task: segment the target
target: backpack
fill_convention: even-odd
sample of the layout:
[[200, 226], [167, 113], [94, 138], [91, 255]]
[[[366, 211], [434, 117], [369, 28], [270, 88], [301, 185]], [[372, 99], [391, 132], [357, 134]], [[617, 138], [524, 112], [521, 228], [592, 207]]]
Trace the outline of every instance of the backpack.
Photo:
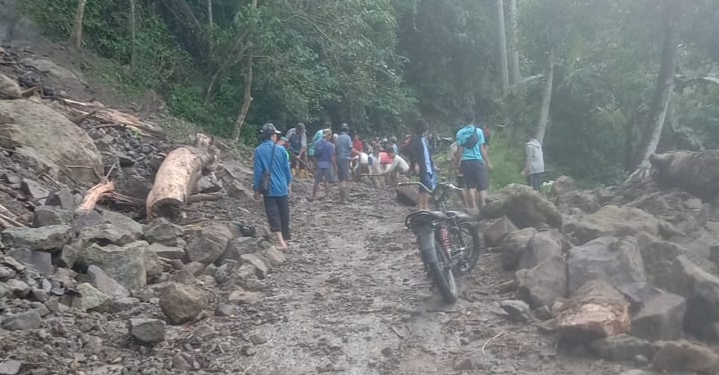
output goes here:
[[479, 137], [478, 135], [477, 128], [476, 125], [473, 129], [472, 133], [465, 141], [462, 145], [464, 147], [468, 149], [471, 149], [475, 147], [479, 141]]

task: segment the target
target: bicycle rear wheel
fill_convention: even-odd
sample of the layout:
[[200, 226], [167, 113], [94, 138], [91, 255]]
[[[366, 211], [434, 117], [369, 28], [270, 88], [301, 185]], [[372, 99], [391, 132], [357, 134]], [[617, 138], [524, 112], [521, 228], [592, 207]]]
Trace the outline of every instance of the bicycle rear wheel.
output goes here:
[[464, 254], [463, 259], [459, 259], [460, 264], [456, 267], [457, 271], [460, 275], [470, 272], [475, 267], [484, 248], [484, 244], [475, 226], [469, 222], [462, 222], [451, 234], [451, 241], [456, 247], [462, 249]]

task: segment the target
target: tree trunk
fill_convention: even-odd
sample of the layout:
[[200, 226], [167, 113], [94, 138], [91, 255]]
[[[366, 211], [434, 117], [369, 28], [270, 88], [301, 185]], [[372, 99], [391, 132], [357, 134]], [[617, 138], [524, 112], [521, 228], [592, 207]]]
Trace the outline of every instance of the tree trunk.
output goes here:
[[548, 68], [545, 77], [545, 84], [543, 94], [539, 120], [537, 126], [536, 138], [542, 145], [544, 139], [549, 120], [549, 113], [551, 102], [553, 83], [554, 68], [553, 51], [550, 49], [548, 56]]
[[648, 177], [651, 167], [650, 156], [655, 153], [661, 137], [673, 90], [676, 60], [678, 50], [677, 31], [677, 24], [680, 12], [680, 2], [670, 0], [665, 3], [666, 11], [665, 18], [664, 39], [662, 49], [661, 62], [648, 118], [649, 122], [641, 136], [644, 147], [639, 150], [641, 158], [635, 171], [632, 175], [642, 179]]
[[212, 0], [207, 0], [207, 4], [208, 24], [208, 40], [210, 55], [212, 55], [214, 49], [213, 30], [213, 13]]
[[212, 139], [199, 133], [194, 145], [177, 148], [168, 154], [157, 172], [153, 186], [146, 199], [146, 212], [148, 218], [169, 215], [175, 209], [181, 205], [186, 204], [202, 174], [202, 170], [215, 161], [215, 154], [212, 150]]
[[516, 0], [510, 0], [510, 10], [511, 34], [510, 38], [511, 56], [511, 81], [512, 85], [518, 84], [521, 79], [519, 60], [518, 31], [518, 13]]
[[74, 25], [71, 38], [72, 43], [78, 50], [82, 49], [82, 41], [83, 25], [84, 13], [87, 0], [79, 0], [78, 5], [76, 9], [74, 21]]
[[233, 132], [232, 139], [236, 141], [239, 139], [241, 132], [243, 126], [252, 101], [253, 99], [251, 93], [252, 78], [253, 72], [253, 62], [252, 56], [248, 56], [247, 61], [247, 71], [245, 77], [244, 98], [238, 118], [235, 124], [235, 127]]
[[131, 68], [133, 72], [136, 72], [137, 66], [137, 54], [136, 31], [136, 0], [130, 0], [130, 18], [131, 40], [132, 44], [131, 53]]
[[505, 29], [505, 24], [503, 0], [496, 0], [498, 33], [498, 38], [500, 57], [501, 81], [502, 89], [502, 93], [506, 94], [508, 90], [509, 84], [508, 62], [507, 53], [507, 49]]

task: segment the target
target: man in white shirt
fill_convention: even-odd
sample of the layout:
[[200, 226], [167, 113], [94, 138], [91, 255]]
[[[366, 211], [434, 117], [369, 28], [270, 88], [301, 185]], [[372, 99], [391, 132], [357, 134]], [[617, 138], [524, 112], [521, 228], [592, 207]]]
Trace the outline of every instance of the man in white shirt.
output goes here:
[[406, 174], [410, 169], [409, 165], [401, 156], [397, 155], [393, 148], [389, 147], [386, 152], [388, 156], [392, 161], [390, 165], [384, 168], [383, 174], [389, 176], [388, 184], [395, 185], [397, 181], [397, 173]]
[[522, 175], [527, 177], [527, 183], [536, 191], [540, 191], [542, 186], [545, 169], [544, 164], [542, 147], [539, 141], [533, 137], [525, 144], [526, 162]]

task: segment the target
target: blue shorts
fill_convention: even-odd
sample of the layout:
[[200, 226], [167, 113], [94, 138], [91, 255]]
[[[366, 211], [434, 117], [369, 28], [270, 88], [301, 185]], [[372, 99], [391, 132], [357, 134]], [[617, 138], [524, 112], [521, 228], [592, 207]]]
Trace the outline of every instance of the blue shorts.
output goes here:
[[419, 193], [431, 193], [436, 187], [435, 182], [432, 175], [428, 173], [426, 173], [422, 176], [420, 176], [420, 180], [419, 182], [423, 184], [425, 186], [431, 190], [428, 190], [421, 186], [419, 186], [419, 190], [418, 188]]

